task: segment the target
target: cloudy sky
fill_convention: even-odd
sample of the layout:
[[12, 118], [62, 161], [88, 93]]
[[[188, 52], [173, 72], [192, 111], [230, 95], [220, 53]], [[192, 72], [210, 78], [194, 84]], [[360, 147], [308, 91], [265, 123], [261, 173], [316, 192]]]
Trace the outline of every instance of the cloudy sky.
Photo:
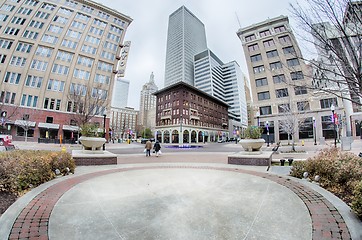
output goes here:
[[[139, 110], [140, 91], [144, 83], [148, 82], [151, 72], [154, 72], [155, 78], [155, 82], [159, 89], [163, 88], [164, 84], [165, 59], [167, 35], [168, 19], [169, 15], [179, 8], [180, 6], [184, 5], [204, 23], [205, 27], [208, 47], [224, 62], [235, 60], [239, 63], [244, 73], [248, 76], [248, 74], [241, 43], [236, 34], [238, 29], [263, 21], [269, 18], [273, 18], [281, 15], [291, 16], [289, 2], [295, 3], [296, 0], [256, 0], [252, 1], [248, 0], [151, 0], [94, 0], [97, 2], [114, 9], [132, 18], [133, 20], [126, 33], [125, 39], [132, 42], [126, 70], [124, 77], [130, 81], [130, 85], [128, 101], [128, 106]], [[293, 28], [295, 20], [290, 16], [290, 22]], [[238, 23], [236, 15], [239, 19]]]

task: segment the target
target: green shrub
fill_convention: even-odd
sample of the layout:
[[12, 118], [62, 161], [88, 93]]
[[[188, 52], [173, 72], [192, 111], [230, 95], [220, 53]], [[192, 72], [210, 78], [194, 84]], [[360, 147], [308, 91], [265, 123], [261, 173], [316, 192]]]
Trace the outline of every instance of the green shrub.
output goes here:
[[74, 173], [75, 165], [74, 161], [69, 153], [63, 152], [40, 151], [24, 150], [16, 150], [18, 151], [4, 152], [0, 153], [0, 191], [10, 192], [18, 194], [18, 195], [30, 188], [35, 187], [54, 178], [55, 178], [55, 169], [59, 169], [63, 175], [68, 173], [67, 168], [69, 168], [70, 172]]
[[83, 125], [82, 124], [80, 131], [82, 136], [87, 137], [100, 137], [104, 134], [102, 133], [98, 133], [98, 126], [96, 124], [92, 123], [87, 123]]
[[354, 190], [354, 195], [351, 207], [362, 220], [362, 179], [356, 186]]
[[249, 139], [257, 139], [261, 138], [261, 137], [263, 130], [263, 129], [257, 126], [249, 126], [245, 129], [244, 134], [244, 138]]
[[317, 174], [321, 177], [319, 182], [322, 187], [330, 191], [350, 205], [353, 199], [354, 191], [358, 183], [362, 178], [362, 158], [348, 152], [343, 152], [336, 148], [332, 147], [332, 148], [322, 150], [319, 154], [307, 160], [300, 164], [294, 164], [290, 175], [297, 177], [302, 177], [304, 171], [309, 173], [310, 180], [314, 178]]

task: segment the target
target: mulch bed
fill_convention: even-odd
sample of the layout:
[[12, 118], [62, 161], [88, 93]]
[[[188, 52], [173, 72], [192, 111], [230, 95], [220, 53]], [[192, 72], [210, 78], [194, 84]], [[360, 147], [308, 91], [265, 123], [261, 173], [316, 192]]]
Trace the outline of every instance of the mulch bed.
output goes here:
[[16, 195], [11, 193], [5, 192], [0, 191], [0, 217], [7, 209], [11, 205], [16, 201], [17, 197]]

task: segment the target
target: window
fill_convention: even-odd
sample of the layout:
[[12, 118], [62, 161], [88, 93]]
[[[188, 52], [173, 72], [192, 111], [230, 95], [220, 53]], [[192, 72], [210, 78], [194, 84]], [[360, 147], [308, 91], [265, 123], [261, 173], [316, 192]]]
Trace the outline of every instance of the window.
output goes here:
[[57, 80], [51, 79], [49, 79], [48, 83], [47, 90], [57, 91], [58, 92], [63, 92], [64, 90], [65, 83], [66, 82]]
[[44, 34], [41, 40], [41, 41], [52, 44], [56, 44], [58, 40], [58, 37], [52, 36], [53, 35]]
[[34, 59], [31, 64], [30, 67], [30, 69], [35, 69], [41, 71], [46, 71], [48, 63], [48, 62], [38, 60]]
[[87, 35], [85, 39], [85, 41], [86, 41], [93, 44], [98, 45], [100, 42], [100, 38], [92, 37], [94, 36]]
[[257, 79], [255, 80], [256, 86], [257, 87], [268, 85], [268, 83], [267, 78], [259, 78], [261, 79]]
[[264, 30], [266, 31], [262, 31], [259, 33], [260, 37], [265, 37], [271, 35], [270, 31], [268, 30]]
[[277, 33], [286, 31], [286, 29], [284, 25], [280, 26], [278, 26], [274, 28], [274, 31]]
[[81, 49], [81, 51], [87, 53], [92, 54], [96, 54], [97, 48], [91, 46], [85, 45], [83, 45]]
[[249, 45], [248, 47], [248, 51], [251, 52], [259, 50], [259, 48], [258, 44], [252, 44], [254, 45]]
[[322, 99], [320, 100], [320, 104], [322, 109], [330, 108], [332, 104], [336, 107], [338, 106], [337, 98], [330, 98], [326, 99]]
[[46, 47], [42, 46], [38, 46], [38, 47], [35, 54], [39, 56], [46, 57], [50, 57], [52, 53], [53, 49]]
[[299, 60], [296, 58], [292, 58], [294, 59], [288, 59], [287, 61], [287, 65], [290, 67], [296, 66], [300, 65]]
[[276, 84], [280, 83], [285, 82], [285, 78], [284, 74], [280, 74], [280, 75], [273, 76], [273, 80], [274, 84]]
[[10, 49], [13, 43], [13, 42], [8, 40], [0, 39], [0, 48], [6, 49]]
[[284, 47], [283, 49], [283, 53], [286, 54], [291, 54], [295, 53], [295, 50], [293, 46], [287, 46], [289, 47]]
[[68, 75], [69, 69], [69, 67], [67, 66], [62, 65], [58, 64], [54, 64], [52, 68], [52, 73], [55, 73], [63, 75]]
[[300, 101], [302, 102], [297, 102], [297, 107], [298, 111], [305, 111], [310, 110], [310, 106], [308, 101]]
[[101, 29], [96, 27], [91, 26], [89, 32], [94, 34], [97, 35], [102, 36], [104, 32], [105, 31]]
[[111, 25], [110, 30], [115, 32], [120, 35], [123, 33], [123, 29], [120, 28], [113, 25]]
[[106, 48], [110, 50], [115, 51], [117, 50], [117, 44], [111, 43], [107, 41], [106, 41], [104, 45], [104, 48]]
[[77, 28], [83, 30], [84, 30], [86, 26], [87, 25], [83, 23], [78, 21], [74, 20], [71, 25], [72, 27]]
[[262, 58], [261, 54], [256, 54], [258, 55], [254, 55], [249, 58], [251, 58], [251, 62], [255, 62], [263, 60], [262, 59]]
[[270, 95], [269, 91], [265, 91], [267, 92], [263, 92], [257, 93], [258, 99], [259, 100], [265, 100], [270, 99]]
[[278, 51], [277, 50], [274, 50], [266, 52], [267, 56], [267, 58], [271, 58], [279, 56], [278, 55]]
[[13, 56], [9, 64], [15, 66], [24, 67], [25, 64], [27, 59], [23, 57]]
[[304, 79], [304, 76], [302, 71], [298, 71], [296, 72], [292, 72], [290, 73], [292, 81], [293, 80], [299, 80]]
[[53, 117], [46, 117], [46, 123], [53, 123]]
[[249, 35], [245, 37], [245, 41], [248, 42], [256, 39], [256, 38], [255, 34], [251, 34], [253, 35]]
[[25, 23], [26, 19], [24, 18], [14, 16], [11, 21], [11, 23], [15, 24], [22, 25]]
[[91, 13], [95, 10], [94, 9], [88, 6], [84, 5], [82, 5], [82, 10], [86, 12]]
[[97, 67], [98, 70], [106, 71], [108, 72], [112, 72], [112, 67], [114, 67], [110, 64], [100, 61], [99, 60]]
[[275, 44], [273, 39], [269, 39], [271, 40], [263, 41], [263, 44], [265, 48], [270, 47], [275, 45]]
[[70, 94], [80, 95], [85, 96], [87, 91], [87, 87], [84, 85], [79, 84], [71, 83], [70, 88]]
[[43, 19], [48, 19], [50, 15], [50, 14], [45, 12], [39, 11], [34, 15], [37, 17]]
[[61, 46], [67, 47], [72, 49], [76, 49], [78, 43], [76, 41], [66, 40], [68, 39], [63, 39]]
[[15, 6], [7, 4], [4, 4], [1, 8], [1, 10], [8, 12], [11, 12], [15, 7]]
[[278, 107], [278, 112], [281, 113], [287, 113], [291, 111], [290, 104], [279, 104]]
[[104, 83], [109, 84], [110, 80], [110, 77], [108, 76], [103, 75], [99, 74], [96, 74], [94, 82], [95, 81], [96, 83], [100, 83], [102, 84]]
[[31, 31], [27, 30], [25, 30], [22, 36], [22, 37], [30, 39], [36, 40], [37, 36], [38, 36], [38, 32]]
[[300, 95], [307, 94], [307, 88], [304, 86], [296, 86], [295, 88], [294, 86], [295, 94], [296, 95]]
[[73, 77], [80, 79], [87, 80], [89, 80], [90, 76], [90, 72], [88, 71], [83, 70], [75, 68], [74, 70]]
[[13, 35], [15, 36], [16, 35], [19, 33], [20, 29], [15, 28], [11, 27], [7, 27], [4, 32], [4, 34]]
[[56, 59], [59, 60], [69, 62], [71, 62], [74, 54], [72, 53], [67, 52], [59, 50], [57, 53]]
[[80, 56], [80, 54], [78, 57], [77, 64], [89, 67], [92, 67], [94, 61], [95, 60], [84, 56]]
[[93, 24], [97, 25], [104, 28], [106, 27], [107, 23], [104, 22], [100, 20], [96, 19], [94, 19]]
[[270, 70], [273, 71], [277, 69], [281, 69], [282, 67], [282, 65], [280, 61], [277, 62], [271, 63], [270, 64]]
[[90, 17], [84, 14], [78, 12], [76, 15], [76, 18], [87, 22], [88, 21], [90, 20]]
[[275, 90], [276, 96], [278, 98], [287, 97], [289, 96], [288, 91], [288, 89], [286, 88], [282, 88], [284, 89], [279, 89]]
[[260, 73], [265, 71], [265, 69], [263, 65], [259, 66], [257, 66], [253, 68], [253, 70], [255, 74]]
[[101, 53], [101, 57], [106, 58], [104, 59], [108, 59], [112, 61], [115, 59], [115, 54], [111, 53], [107, 51], [102, 51]]
[[58, 10], [58, 14], [59, 13], [69, 16], [73, 13], [73, 10], [70, 10], [62, 7]]
[[32, 9], [24, 8], [25, 7], [20, 7], [18, 11], [17, 12], [17, 13], [25, 15], [30, 15], [30, 14], [32, 11]]
[[59, 34], [63, 31], [63, 27], [58, 26], [54, 25], [51, 24], [48, 28], [47, 32], [48, 31], [54, 33]]
[[54, 15], [53, 22], [54, 22], [62, 24], [66, 24], [68, 22], [68, 18], [57, 15], [55, 17]]
[[43, 6], [42, 4], [41, 8], [52, 11], [54, 10], [56, 6], [48, 3], [43, 3]]
[[291, 41], [290, 36], [286, 35], [279, 37], [279, 41], [281, 44], [290, 43]]
[[271, 106], [264, 106], [259, 108], [260, 110], [260, 115], [268, 115], [272, 114], [272, 110]]
[[69, 29], [70, 30], [68, 30], [66, 35], [69, 37], [74, 38], [79, 40], [81, 37], [82, 33], [80, 32]]
[[4, 82], [8, 83], [7, 82], [11, 84], [19, 84], [21, 76], [21, 74], [19, 73], [9, 72], [7, 72], [5, 73]]
[[7, 55], [1, 54], [0, 55], [0, 63], [4, 63], [6, 59]]
[[36, 88], [41, 88], [42, 83], [43, 79], [44, 78], [36, 76], [28, 75], [25, 83], [26, 86]]
[[44, 25], [44, 23], [40, 21], [37, 21], [33, 20], [29, 23], [29, 27], [34, 27], [35, 28], [42, 29], [42, 28]]

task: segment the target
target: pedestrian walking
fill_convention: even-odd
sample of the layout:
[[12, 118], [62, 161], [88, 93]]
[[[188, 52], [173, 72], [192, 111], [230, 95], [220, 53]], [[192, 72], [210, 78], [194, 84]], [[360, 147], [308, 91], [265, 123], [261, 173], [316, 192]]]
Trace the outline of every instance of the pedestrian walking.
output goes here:
[[152, 144], [150, 140], [149, 141], [148, 139], [145, 146], [146, 152], [146, 157], [148, 156], [152, 156], [151, 155], [150, 152], [151, 154]]
[[157, 158], [161, 153], [161, 149], [160, 151], [161, 148], [161, 146], [159, 142], [159, 141], [156, 141], [154, 145], [154, 148], [156, 155]]

